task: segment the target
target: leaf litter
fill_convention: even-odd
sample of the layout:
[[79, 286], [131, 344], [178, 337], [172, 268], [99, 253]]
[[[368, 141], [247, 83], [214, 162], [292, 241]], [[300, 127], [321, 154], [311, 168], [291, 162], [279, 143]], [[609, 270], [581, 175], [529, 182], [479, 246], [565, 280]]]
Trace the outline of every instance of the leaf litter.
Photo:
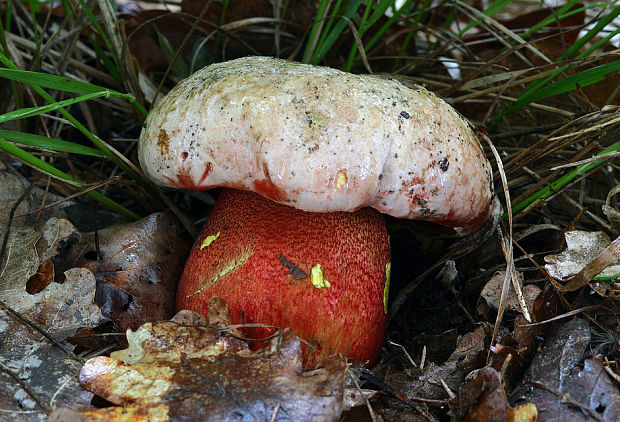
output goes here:
[[539, 353], [535, 355], [523, 381], [510, 398], [515, 402], [533, 402], [539, 410], [539, 421], [565, 420], [578, 421], [616, 421], [620, 419], [620, 391], [617, 384], [608, 375], [605, 370], [605, 364], [600, 356], [593, 356], [583, 360], [583, 356], [590, 342], [590, 330], [587, 322], [581, 318], [575, 318], [569, 321], [555, 325], [546, 339]]
[[88, 390], [122, 407], [113, 407], [81, 413], [85, 420], [133, 420], [138, 417], [147, 417], [152, 421], [195, 419], [210, 421], [229, 421], [248, 418], [254, 420], [334, 421], [338, 419], [342, 408], [346, 359], [334, 355], [312, 371], [302, 372], [302, 356], [301, 341], [288, 329], [273, 337], [263, 349], [252, 351], [239, 330], [232, 328], [227, 304], [221, 299], [213, 297], [209, 303], [209, 319], [189, 311], [182, 311], [168, 322], [146, 323], [135, 332], [127, 331], [129, 348], [111, 354], [109, 358], [102, 356], [88, 360], [80, 372], [80, 382]]
[[[0, 420], [45, 420], [50, 410], [61, 406], [79, 410], [91, 408], [92, 395], [80, 386], [77, 378], [83, 360], [72, 352], [73, 346], [66, 342], [68, 338], [82, 332], [92, 333], [109, 322], [117, 323], [114, 331], [123, 331], [129, 325], [170, 317], [173, 313], [174, 282], [180, 271], [188, 244], [179, 237], [172, 220], [163, 214], [156, 214], [135, 223], [123, 224], [101, 230], [101, 236], [90, 233], [80, 233], [67, 219], [54, 217], [49, 219], [38, 229], [20, 224], [23, 220], [13, 219], [0, 267], [0, 363]], [[122, 296], [102, 294], [102, 290], [108, 283], [136, 294], [136, 310], [123, 309]], [[92, 261], [84, 258], [84, 253], [98, 248], [100, 257]], [[14, 203], [23, 190], [17, 189], [12, 194]], [[121, 315], [109, 313], [110, 308], [122, 310]], [[169, 244], [175, 245], [174, 251], [169, 251]]]

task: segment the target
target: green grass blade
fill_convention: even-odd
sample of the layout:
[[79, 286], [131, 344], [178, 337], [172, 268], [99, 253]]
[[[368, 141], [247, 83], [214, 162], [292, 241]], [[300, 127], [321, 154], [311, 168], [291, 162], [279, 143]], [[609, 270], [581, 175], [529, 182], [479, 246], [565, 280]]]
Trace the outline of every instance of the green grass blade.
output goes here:
[[590, 47], [583, 52], [578, 55], [577, 58], [587, 57], [591, 55], [594, 51], [598, 49], [608, 42], [614, 37], [620, 33], [620, 27], [602, 38], [593, 43]]
[[[229, 5], [229, 0], [223, 0], [222, 3], [221, 7], [221, 11], [219, 21], [219, 26], [222, 27], [226, 22], [226, 17]], [[217, 31], [215, 43], [217, 50], [221, 49], [220, 48], [222, 35], [221, 31]]]
[[132, 95], [123, 93], [103, 87], [71, 79], [38, 72], [30, 72], [21, 70], [6, 56], [0, 52], [0, 60], [8, 69], [0, 68], [0, 75], [8, 79], [20, 81], [27, 83], [38, 93], [51, 103], [55, 103], [54, 99], [42, 90], [41, 86], [64, 91], [77, 93], [94, 94], [98, 93], [104, 96], [108, 96], [125, 100], [132, 104], [145, 117], [148, 113], [144, 108]]
[[[376, 6], [375, 4], [372, 14], [368, 20], [362, 22], [358, 31], [362, 34], [378, 21], [381, 17], [385, 15], [387, 9], [393, 6], [395, 2], [391, 0], [381, 0]], [[393, 15], [395, 15], [404, 8], [401, 5], [401, 8], [393, 11]]]
[[[557, 179], [512, 207], [512, 211], [513, 215], [518, 213], [527, 208], [532, 207], [559, 191], [563, 187], [579, 176], [592, 170], [608, 161], [608, 159], [603, 158], [603, 159], [579, 165], [578, 167]], [[620, 141], [614, 144], [595, 156], [600, 156], [620, 151]], [[507, 214], [504, 214], [503, 218], [507, 218]]]
[[[430, 14], [429, 10], [433, 0], [423, 0], [418, 3], [413, 4], [413, 11], [411, 5], [406, 13], [414, 16], [410, 24], [409, 24], [412, 29], [420, 26], [421, 22], [426, 21], [428, 15]], [[412, 41], [415, 40], [419, 29], [413, 29], [408, 31], [404, 39], [399, 48], [398, 53], [399, 58], [405, 55]], [[394, 72], [402, 65], [403, 61], [402, 59], [395, 60], [391, 71]], [[421, 10], [414, 14], [413, 13], [419, 6]]]
[[11, 30], [12, 19], [13, 11], [12, 2], [8, 1], [5, 4], [5, 27], [7, 31]]
[[[23, 107], [22, 94], [18, 91], [16, 82], [11, 80], [10, 84], [12, 96], [16, 108], [20, 108]], [[2, 20], [0, 18], [0, 41], [2, 49], [2, 52], [8, 56], [10, 55], [6, 38], [5, 30], [2, 24]], [[10, 2], [6, 4], [7, 10], [7, 14], [11, 8], [10, 6]], [[9, 20], [8, 16], [6, 20]]]
[[41, 106], [24, 108], [16, 110], [0, 115], [0, 124], [13, 120], [25, 118], [34, 116], [56, 110], [60, 109], [73, 104], [105, 96], [110, 96], [110, 92], [106, 91], [97, 93], [89, 94]]
[[79, 13], [76, 9], [74, 3], [64, 0], [63, 4], [66, 10], [70, 10], [84, 28], [83, 34], [84, 33], [95, 51], [100, 62], [104, 65], [108, 72], [118, 84], [122, 86], [122, 79], [117, 57], [114, 55], [114, 51], [112, 45], [107, 36], [90, 7], [82, 0], [78, 0], [82, 11], [86, 14], [94, 30], [101, 38], [107, 50], [107, 53], [91, 35], [92, 30], [84, 25], [79, 18]]
[[394, 24], [401, 16], [404, 11], [409, 10], [412, 0], [408, 0], [397, 10], [395, 10], [393, 14], [388, 20], [379, 30], [370, 40], [366, 46], [365, 44], [365, 50], [367, 51], [374, 46], [378, 39], [380, 39], [387, 30], [394, 25]]
[[29, 6], [31, 14], [32, 24], [31, 26], [34, 33], [34, 38], [35, 48], [34, 55], [33, 60], [34, 58], [34, 69], [40, 69], [41, 57], [40, 55], [41, 51], [41, 43], [36, 16], [36, 12], [38, 8], [38, 1], [29, 0]]
[[309, 63], [316, 48], [316, 45], [320, 36], [321, 28], [323, 27], [324, 23], [323, 19], [325, 18], [330, 1], [331, 0], [321, 0], [315, 17], [315, 21], [313, 25], [305, 47], [304, 54], [302, 60], [303, 63]]
[[[362, 14], [358, 29], [358, 33], [362, 34], [359, 32], [366, 29], [371, 25], [367, 25], [367, 24], [371, 10], [372, 12], [374, 7], [375, 2], [366, 2], [366, 3], [363, 14]], [[388, 2], [394, 3], [393, 2], [393, 1], [388, 0]], [[382, 1], [384, 0], [379, 0]]]
[[96, 17], [91, 9], [88, 5], [84, 0], [78, 0], [82, 9], [88, 17], [91, 24], [103, 41], [108, 51], [113, 54], [113, 49], [112, 45], [105, 32], [99, 23]]
[[[530, 83], [526, 88], [524, 92], [517, 97], [517, 102], [506, 108], [494, 116], [494, 123], [496, 123], [503, 117], [519, 109], [536, 100], [531, 100], [533, 93], [539, 92], [551, 81], [566, 70], [570, 69], [570, 65], [564, 65], [557, 69], [557, 71], [546, 77]], [[620, 6], [617, 6], [598, 23], [583, 36], [576, 40], [575, 44], [568, 48], [565, 54], [558, 59], [560, 60], [570, 58], [574, 55], [589, 41], [600, 33], [604, 26], [620, 15]], [[617, 34], [620, 33], [620, 28], [616, 30], [594, 43], [585, 50], [576, 56], [578, 58], [587, 57]], [[605, 22], [605, 25], [601, 25], [600, 22]], [[587, 86], [580, 83], [579, 86]]]
[[317, 44], [318, 46], [325, 42], [325, 40], [330, 32], [333, 26], [340, 18], [339, 14], [341, 9], [343, 0], [336, 0], [335, 5], [331, 8], [330, 15], [321, 31], [321, 35]]
[[320, 63], [321, 61], [341, 34], [347, 24], [347, 20], [352, 18], [362, 2], [362, 0], [351, 0], [344, 14], [339, 19], [337, 23], [333, 27], [325, 38], [323, 42], [319, 43], [313, 56], [311, 63], [316, 64]]
[[[394, 11], [394, 13], [371, 38], [364, 46], [364, 49], [367, 53], [391, 26], [392, 27], [399, 18], [404, 11], [409, 9], [412, 0], [407, 0], [398, 10]], [[349, 59], [347, 65], [347, 70], [350, 70], [352, 68], [353, 62], [357, 54], [357, 49], [354, 45], [350, 52]]]
[[[533, 102], [548, 98], [557, 95], [572, 91], [578, 88], [585, 87], [600, 81], [606, 76], [611, 73], [620, 71], [620, 60], [597, 66], [567, 77], [544, 87], [537, 87], [528, 91], [520, 97], [511, 105], [503, 110], [494, 117], [495, 123], [505, 116]], [[569, 66], [565, 66], [561, 69], [565, 69]]]
[[[498, 0], [492, 4], [486, 9], [482, 12], [487, 16], [492, 16], [503, 9], [507, 6], [512, 3], [513, 0]], [[475, 19], [469, 23], [458, 33], [456, 37], [459, 38], [465, 33], [472, 28], [478, 25], [479, 20]]]
[[165, 36], [159, 31], [155, 29], [158, 39], [159, 44], [164, 54], [167, 63], [172, 66], [171, 70], [174, 75], [180, 78], [185, 78], [190, 75], [189, 69], [189, 65], [181, 55], [177, 54], [177, 50], [173, 48], [169, 41], [167, 37]]
[[[531, 102], [527, 100], [528, 93], [538, 92], [542, 87], [559, 75], [570, 68], [570, 65], [564, 65], [548, 76], [539, 80], [533, 82], [528, 85], [523, 93], [517, 97], [517, 102], [524, 102], [519, 107], [515, 107], [516, 103], [503, 110], [493, 118], [495, 123], [504, 116], [513, 112], [525, 106]], [[587, 57], [588, 56], [597, 49], [606, 43], [612, 38], [618, 34], [620, 34], [620, 29], [617, 29], [596, 42], [586, 50], [578, 55], [577, 58]], [[586, 86], [581, 84], [578, 86]]]
[[[57, 110], [79, 131], [85, 136], [98, 148], [105, 153], [107, 157], [117, 165], [131, 178], [147, 185], [147, 190], [152, 193], [154, 197], [158, 197], [158, 191], [154, 192], [150, 185], [144, 181], [142, 177], [138, 174], [120, 158], [115, 155], [112, 151], [70, 113], [62, 107]], [[30, 84], [31, 88], [40, 95], [47, 101], [55, 104], [55, 100], [42, 88], [35, 84]], [[9, 59], [5, 55], [0, 53], [0, 61], [7, 67], [14, 69], [18, 69], [16, 65]], [[133, 105], [140, 111], [147, 115], [146, 111], [130, 94], [122, 94], [127, 99], [131, 99]]]
[[577, 39], [574, 44], [569, 47], [564, 55], [559, 59], [562, 60], [568, 58], [572, 58], [581, 48], [593, 38], [599, 34], [605, 27], [616, 19], [620, 14], [620, 5], [617, 5], [611, 12], [604, 16], [585, 34]]
[[56, 90], [81, 94], [90, 94], [107, 90], [107, 88], [65, 77], [38, 72], [25, 71], [17, 69], [0, 68], [0, 77], [15, 81], [31, 84], [36, 84], [40, 86]]
[[122, 80], [121, 73], [117, 65], [99, 45], [91, 36], [88, 36], [91, 45], [95, 51], [98, 57], [101, 62], [105, 67], [108, 72], [119, 85], [122, 86]]
[[557, 23], [560, 19], [565, 18], [580, 12], [576, 10], [570, 10], [581, 0], [571, 0], [552, 13], [533, 25], [522, 34], [522, 38], [525, 39], [538, 31], [543, 28], [553, 23]]
[[[4, 140], [0, 139], [0, 148], [13, 156], [26, 163], [60, 179], [76, 184], [82, 183], [67, 174], [47, 163], [41, 160], [18, 147]], [[103, 205], [131, 220], [138, 220], [140, 216], [95, 190], [90, 190], [86, 194]], [[84, 189], [76, 186], [78, 190]]]
[[102, 151], [89, 147], [61, 139], [47, 137], [39, 135], [9, 130], [0, 129], [0, 138], [21, 144], [54, 151], [105, 158], [106, 156]]

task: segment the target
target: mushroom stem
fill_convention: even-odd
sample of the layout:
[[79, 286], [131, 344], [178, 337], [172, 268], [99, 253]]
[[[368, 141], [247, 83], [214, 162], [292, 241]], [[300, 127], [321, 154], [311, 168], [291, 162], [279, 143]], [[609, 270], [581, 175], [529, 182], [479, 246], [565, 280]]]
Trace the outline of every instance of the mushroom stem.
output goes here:
[[[265, 199], [254, 193], [227, 189], [222, 193], [192, 250], [180, 282], [177, 297], [177, 310], [188, 309], [206, 314], [210, 297], [220, 296], [228, 302], [234, 323], [260, 323], [281, 327], [290, 327], [309, 344], [304, 351], [304, 363], [311, 364], [324, 357], [338, 352], [370, 365], [377, 362], [384, 334], [387, 312], [387, 274], [389, 270], [389, 244], [383, 216], [374, 209], [367, 208], [354, 212], [315, 213], [303, 211]], [[261, 339], [273, 333], [274, 329], [252, 327], [243, 331], [250, 338]]]

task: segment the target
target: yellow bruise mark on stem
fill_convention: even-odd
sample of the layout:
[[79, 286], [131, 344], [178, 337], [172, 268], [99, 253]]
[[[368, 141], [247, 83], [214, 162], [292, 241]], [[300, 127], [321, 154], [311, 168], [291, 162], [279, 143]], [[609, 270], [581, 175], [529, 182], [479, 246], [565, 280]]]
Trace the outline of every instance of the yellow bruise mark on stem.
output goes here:
[[221, 278], [233, 271], [244, 264], [252, 255], [252, 251], [245, 251], [241, 256], [236, 259], [231, 260], [220, 268], [219, 271], [203, 283], [201, 285], [199, 289], [194, 292], [187, 295], [186, 298], [199, 294], [208, 288], [215, 283]]
[[209, 246], [212, 242], [218, 238], [220, 234], [219, 230], [215, 235], [210, 235], [205, 238], [202, 243], [200, 247], [200, 250], [204, 249], [204, 248]]
[[331, 285], [328, 280], [324, 277], [321, 266], [320, 264], [315, 264], [311, 270], [311, 281], [314, 287], [318, 289], [325, 287], [329, 288]]
[[385, 266], [385, 281], [383, 295], [384, 312], [387, 314], [388, 310], [389, 290], [391, 274], [391, 262], [388, 261]]

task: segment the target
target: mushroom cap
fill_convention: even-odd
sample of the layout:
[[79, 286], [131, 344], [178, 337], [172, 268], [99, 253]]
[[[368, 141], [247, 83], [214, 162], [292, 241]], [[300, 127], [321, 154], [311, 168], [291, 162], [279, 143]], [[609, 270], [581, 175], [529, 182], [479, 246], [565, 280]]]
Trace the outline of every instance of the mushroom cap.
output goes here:
[[313, 212], [353, 211], [363, 207], [371, 207], [394, 217], [427, 220], [453, 228], [462, 235], [479, 229], [490, 216], [492, 191], [491, 167], [474, 132], [468, 122], [448, 104], [421, 86], [410, 88], [395, 80], [371, 75], [355, 75], [330, 68], [296, 63], [267, 57], [245, 57], [207, 66], [179, 83], [153, 109], [148, 116], [139, 141], [139, 159], [145, 173], [159, 184], [180, 188], [201, 190], [217, 187], [228, 187], [252, 191], [280, 203]]

